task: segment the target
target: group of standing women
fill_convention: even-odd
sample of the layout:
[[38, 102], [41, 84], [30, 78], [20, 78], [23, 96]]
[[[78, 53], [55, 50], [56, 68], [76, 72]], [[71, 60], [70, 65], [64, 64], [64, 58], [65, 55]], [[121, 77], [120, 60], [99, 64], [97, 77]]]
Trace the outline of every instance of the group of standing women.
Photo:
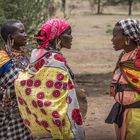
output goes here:
[[[1, 36], [5, 42], [5, 46], [0, 51], [0, 74], [1, 78], [0, 83], [0, 140], [30, 140], [34, 139], [39, 140], [39, 139], [50, 140], [54, 139], [73, 140], [71, 139], [81, 140], [85, 139], [84, 131], [82, 127], [83, 122], [83, 118], [81, 114], [75, 90], [74, 75], [61, 51], [62, 48], [70, 49], [72, 44], [72, 32], [71, 27], [66, 20], [58, 19], [51, 19], [44, 23], [40, 28], [38, 33], [34, 35], [34, 39], [38, 47], [32, 51], [30, 61], [26, 56], [22, 47], [26, 44], [27, 38], [24, 26], [20, 21], [12, 20], [3, 23], [1, 27]], [[118, 140], [138, 140], [140, 137], [139, 129], [140, 129], [140, 86], [140, 52], [139, 48], [140, 42], [140, 25], [138, 21], [130, 19], [122, 20], [116, 23], [113, 32], [113, 37], [112, 39], [114, 50], [124, 50], [120, 56], [116, 66], [110, 88], [110, 93], [116, 101], [111, 111], [106, 120], [107, 123], [114, 123]]]
[[22, 48], [26, 43], [27, 37], [24, 26], [20, 21], [12, 20], [5, 23], [1, 26], [1, 36], [5, 42], [5, 45], [1, 51], [0, 49], [0, 73], [1, 77], [0, 86], [1, 89], [0, 92], [0, 140], [21, 140], [42, 139], [46, 140], [57, 139], [76, 139], [83, 140], [85, 136], [84, 135], [84, 131], [82, 127], [83, 121], [78, 102], [74, 85], [74, 75], [67, 63], [66, 59], [61, 52], [61, 49], [64, 48], [70, 49], [72, 44], [71, 27], [67, 21], [60, 19], [51, 19], [44, 23], [40, 28], [38, 33], [34, 35], [34, 38], [38, 47], [32, 51], [30, 62], [27, 57], [26, 57]]

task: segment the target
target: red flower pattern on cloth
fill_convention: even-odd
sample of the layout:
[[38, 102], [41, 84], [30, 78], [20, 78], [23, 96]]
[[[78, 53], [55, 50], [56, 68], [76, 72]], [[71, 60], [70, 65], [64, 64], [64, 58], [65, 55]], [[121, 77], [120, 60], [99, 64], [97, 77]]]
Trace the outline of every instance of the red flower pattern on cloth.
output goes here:
[[62, 126], [65, 126], [65, 119], [63, 119], [62, 122]]
[[58, 120], [53, 120], [54, 124], [58, 127], [62, 126], [61, 125], [61, 121], [57, 119]]
[[33, 86], [33, 81], [30, 79], [28, 79], [27, 82], [27, 86], [29, 87]]
[[26, 84], [26, 80], [22, 80], [20, 83], [21, 86], [25, 86]]
[[54, 86], [56, 89], [60, 89], [62, 87], [62, 83], [58, 81], [59, 82], [55, 82]]
[[67, 85], [67, 83], [63, 83], [63, 90], [67, 90], [68, 83]]
[[27, 106], [26, 108], [26, 112], [29, 114], [31, 114], [31, 112], [29, 108]]
[[59, 118], [60, 116], [58, 112], [57, 111], [53, 111], [52, 114], [53, 117], [55, 118]]
[[68, 87], [70, 90], [74, 88], [74, 85], [73, 85], [71, 80], [69, 80], [68, 83]]
[[24, 103], [24, 102], [22, 98], [20, 97], [18, 97], [18, 101], [22, 106]]
[[60, 91], [58, 90], [54, 90], [52, 94], [54, 97], [59, 97], [60, 95]]
[[39, 92], [37, 95], [38, 100], [39, 99], [43, 99], [45, 97], [44, 92]]
[[26, 95], [30, 95], [31, 93], [31, 88], [26, 88], [25, 91]]
[[60, 72], [57, 76], [57, 80], [62, 81], [64, 79], [64, 75], [61, 73]]
[[44, 107], [45, 105], [46, 107], [51, 106], [52, 103], [49, 101], [45, 101], [44, 103]]
[[38, 71], [40, 68], [39, 69], [38, 64], [37, 62], [34, 66], [34, 68]]
[[72, 100], [72, 99], [69, 95], [67, 99], [68, 104], [71, 104]]
[[54, 57], [54, 59], [58, 61], [63, 62], [65, 63], [66, 61], [63, 55], [61, 54], [55, 54]]
[[73, 109], [72, 111], [72, 115], [71, 113], [72, 117], [73, 121], [74, 120], [77, 125], [82, 125], [83, 124], [82, 117], [80, 113], [80, 110], [78, 109]]
[[37, 115], [34, 113], [33, 114], [36, 120], [37, 119], [38, 119]]
[[46, 115], [47, 114], [45, 110], [44, 109], [40, 109], [40, 110], [42, 113], [42, 114]]
[[41, 124], [37, 119], [35, 120], [38, 125], [42, 125]]
[[49, 88], [53, 87], [54, 83], [52, 80], [48, 80], [46, 83], [46, 86]]
[[48, 59], [51, 55], [52, 57], [52, 53], [50, 52], [49, 52], [44, 56]]
[[30, 126], [30, 123], [28, 119], [24, 119], [23, 122], [25, 125], [26, 126]]
[[48, 122], [44, 120], [42, 120], [41, 123], [43, 126], [43, 127], [48, 128], [49, 126]]
[[34, 85], [35, 87], [39, 87], [41, 84], [41, 80], [35, 80]]
[[39, 107], [43, 107], [43, 101], [41, 100], [37, 100], [37, 103]]
[[43, 59], [40, 60], [36, 63], [34, 67], [38, 70], [45, 64], [45, 60]]
[[36, 101], [33, 100], [32, 103], [32, 105], [36, 108], [38, 106]]

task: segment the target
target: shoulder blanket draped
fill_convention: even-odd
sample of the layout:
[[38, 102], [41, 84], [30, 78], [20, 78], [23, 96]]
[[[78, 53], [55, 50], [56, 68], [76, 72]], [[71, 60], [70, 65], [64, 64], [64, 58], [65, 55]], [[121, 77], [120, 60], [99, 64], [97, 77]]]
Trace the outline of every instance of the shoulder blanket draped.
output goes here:
[[130, 60], [128, 61], [122, 62], [120, 63], [120, 67], [122, 74], [127, 81], [130, 86], [139, 93], [140, 93], [140, 68], [139, 66], [140, 62], [134, 60]]
[[9, 70], [12, 65], [12, 62], [11, 62], [9, 57], [7, 53], [3, 50], [0, 50], [0, 77], [7, 71]]
[[62, 139], [64, 140], [69, 139], [73, 139], [76, 133], [76, 125], [82, 125], [82, 119], [75, 91], [73, 82], [68, 72], [64, 67], [64, 62], [60, 61], [63, 56], [64, 55], [53, 53], [50, 54], [49, 57], [53, 57], [50, 60], [47, 53], [45, 57], [45, 55], [34, 65], [37, 70], [35, 73], [31, 73], [28, 71], [21, 73], [15, 83], [16, 91], [18, 102], [20, 112], [25, 124], [30, 130], [33, 136], [46, 136], [50, 134], [52, 135], [53, 139]]

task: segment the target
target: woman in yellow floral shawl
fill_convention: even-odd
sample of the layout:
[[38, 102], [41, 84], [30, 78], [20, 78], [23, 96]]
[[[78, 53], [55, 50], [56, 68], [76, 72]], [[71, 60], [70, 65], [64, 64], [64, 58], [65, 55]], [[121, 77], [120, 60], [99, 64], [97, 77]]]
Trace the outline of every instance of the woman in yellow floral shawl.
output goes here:
[[40, 30], [36, 36], [35, 34], [35, 39], [37, 43], [39, 48], [32, 51], [32, 53], [28, 70], [22, 73], [15, 82], [17, 98], [20, 111], [25, 124], [29, 129], [34, 137], [40, 137], [45, 136], [49, 138], [49, 136], [55, 139], [62, 139], [66, 140], [71, 139], [77, 139], [84, 140], [84, 134], [81, 130], [80, 126], [83, 122], [78, 103], [75, 91], [73, 80], [74, 76], [67, 63], [65, 58], [61, 52], [60, 53], [61, 48], [65, 48], [70, 49], [72, 44], [71, 28], [67, 21], [60, 19], [51, 19], [42, 25]]
[[116, 24], [113, 31], [113, 39], [112, 37], [113, 46], [116, 51], [120, 50], [124, 50], [120, 56], [115, 69], [110, 89], [110, 93], [114, 98], [116, 102], [113, 107], [109, 115], [106, 120], [107, 123], [114, 123], [115, 125], [117, 140], [139, 140], [140, 138], [140, 132], [139, 134], [140, 128], [140, 51], [139, 47], [140, 43], [140, 25], [138, 21], [130, 19], [125, 19], [127, 20], [122, 20], [116, 23]]

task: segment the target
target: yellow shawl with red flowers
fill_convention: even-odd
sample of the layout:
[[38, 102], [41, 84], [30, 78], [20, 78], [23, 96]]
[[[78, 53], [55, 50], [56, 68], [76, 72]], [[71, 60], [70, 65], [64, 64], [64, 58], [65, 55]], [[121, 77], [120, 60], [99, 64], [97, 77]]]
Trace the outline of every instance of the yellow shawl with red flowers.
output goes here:
[[50, 134], [52, 135], [53, 139], [61, 139], [66, 140], [75, 138], [76, 133], [77, 129], [76, 125], [82, 125], [82, 119], [75, 91], [73, 82], [66, 66], [67, 65], [64, 57], [62, 54], [55, 52], [48, 52], [44, 53], [40, 59], [36, 61], [36, 56], [37, 52], [33, 51], [32, 55], [33, 55], [31, 60], [34, 60], [30, 66], [29, 70], [21, 73], [15, 83], [16, 93], [17, 96], [19, 109], [24, 122], [27, 127], [31, 132], [33, 136], [46, 136]]

